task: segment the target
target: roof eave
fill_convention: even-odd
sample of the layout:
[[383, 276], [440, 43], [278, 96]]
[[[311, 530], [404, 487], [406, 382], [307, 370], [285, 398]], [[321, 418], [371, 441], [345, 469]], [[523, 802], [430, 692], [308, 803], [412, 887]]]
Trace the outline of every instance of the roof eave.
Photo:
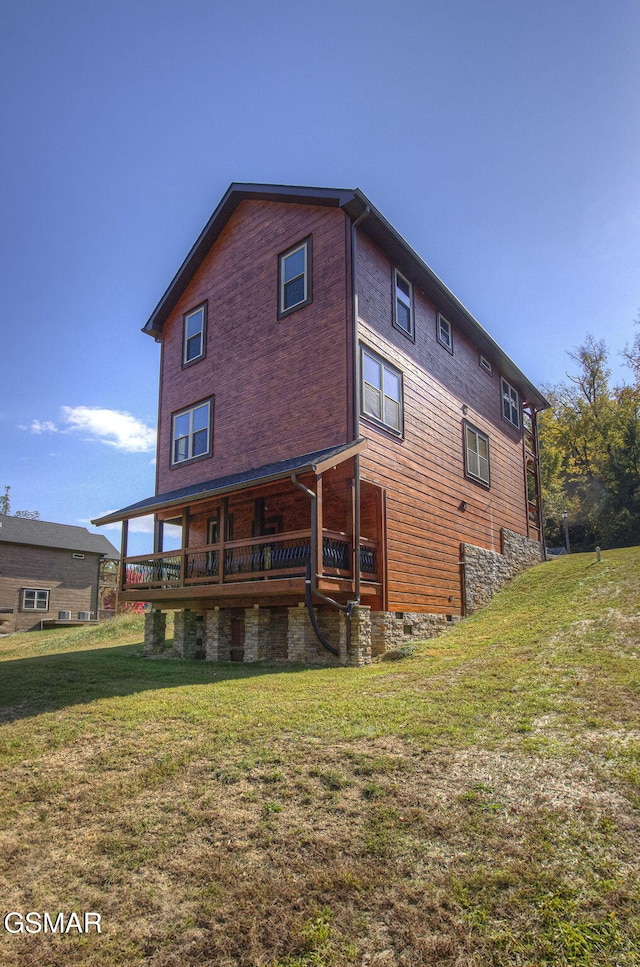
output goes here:
[[418, 284], [428, 298], [455, 324], [470, 337], [479, 350], [492, 358], [504, 376], [518, 385], [523, 392], [527, 402], [537, 410], [545, 409], [550, 405], [541, 393], [446, 285], [375, 206], [360, 189], [337, 189], [245, 183], [233, 183], [229, 187], [167, 289], [142, 331], [159, 340], [164, 323], [229, 219], [240, 203], [245, 200], [267, 199], [271, 201], [339, 207], [353, 220], [365, 213], [369, 215], [361, 221], [361, 228], [382, 247], [392, 261]]
[[505, 377], [516, 382], [525, 393], [526, 401], [537, 410], [547, 409], [550, 404], [540, 392], [449, 288], [384, 216], [375, 207], [360, 190], [356, 188], [353, 201], [347, 208], [351, 208], [355, 217], [368, 209], [370, 215], [361, 222], [361, 229], [379, 244], [400, 270], [405, 271], [412, 281], [418, 283], [425, 294], [448, 319], [462, 329], [479, 349], [493, 359]]
[[233, 182], [229, 187], [186, 257], [142, 330], [157, 339], [161, 337], [163, 325], [232, 214], [242, 201], [267, 199], [273, 202], [283, 202], [344, 208], [354, 196], [353, 189], [335, 189], [311, 187], [273, 185]]
[[194, 494], [168, 497], [165, 501], [160, 494], [157, 502], [141, 506], [141, 502], [91, 521], [95, 527], [151, 515], [163, 510], [195, 503], [252, 488], [288, 478], [293, 474], [320, 473], [343, 462], [361, 452], [367, 445], [366, 440], [360, 439], [349, 445], [338, 446], [332, 454], [322, 451], [323, 457], [311, 460], [292, 469], [287, 467], [260, 477], [241, 481], [237, 483], [208, 489]]

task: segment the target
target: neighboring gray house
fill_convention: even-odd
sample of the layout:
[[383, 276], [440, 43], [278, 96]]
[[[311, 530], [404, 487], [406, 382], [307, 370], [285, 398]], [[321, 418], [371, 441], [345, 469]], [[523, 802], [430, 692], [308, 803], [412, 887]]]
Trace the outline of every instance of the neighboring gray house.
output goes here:
[[97, 620], [101, 586], [104, 582], [104, 561], [118, 561], [119, 553], [103, 534], [90, 533], [85, 527], [0, 515], [0, 633], [37, 629], [46, 624]]

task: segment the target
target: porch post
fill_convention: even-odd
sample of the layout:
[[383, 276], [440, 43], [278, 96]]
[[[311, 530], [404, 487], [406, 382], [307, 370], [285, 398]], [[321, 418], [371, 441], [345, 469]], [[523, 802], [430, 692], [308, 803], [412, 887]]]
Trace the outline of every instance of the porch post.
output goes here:
[[162, 553], [164, 540], [164, 521], [156, 519], [154, 523], [154, 538], [153, 549], [154, 553]]
[[[323, 547], [323, 474], [321, 473], [316, 475], [316, 499], [315, 504], [316, 524], [315, 573], [320, 577], [323, 573], [324, 562]], [[312, 567], [313, 566], [313, 550], [312, 552]]]
[[123, 592], [126, 582], [126, 567], [125, 560], [127, 556], [128, 542], [128, 519], [122, 520], [121, 535], [121, 547], [120, 570], [119, 590]]
[[228, 498], [225, 497], [222, 501], [219, 515], [218, 534], [219, 542], [218, 565], [218, 583], [224, 583], [225, 557], [225, 545], [228, 510]]
[[189, 532], [190, 520], [189, 507], [184, 507], [182, 515], [182, 525], [181, 530], [182, 532], [180, 558], [181, 558], [180, 567], [180, 586], [184, 586], [184, 583], [186, 575], [186, 549], [189, 544]]
[[352, 499], [352, 519], [353, 523], [352, 530], [352, 546], [353, 576], [355, 584], [355, 597], [356, 601], [360, 601], [361, 577], [360, 527], [360, 506], [361, 498], [360, 475], [360, 462], [359, 453], [354, 456], [354, 472]]

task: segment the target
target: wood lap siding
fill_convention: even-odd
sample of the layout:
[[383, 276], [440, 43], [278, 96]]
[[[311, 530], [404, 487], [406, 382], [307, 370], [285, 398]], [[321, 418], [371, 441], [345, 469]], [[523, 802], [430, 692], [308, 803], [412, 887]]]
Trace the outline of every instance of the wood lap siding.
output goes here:
[[[465, 541], [500, 552], [500, 530], [503, 526], [526, 535], [526, 520], [521, 437], [501, 419], [499, 373], [489, 376], [479, 365], [478, 349], [453, 326], [454, 356], [436, 341], [437, 308], [414, 286], [415, 344], [392, 327], [393, 265], [362, 232], [358, 234], [359, 322], [361, 340], [404, 373], [404, 439], [399, 440], [361, 419], [361, 434], [369, 440], [361, 459], [362, 476], [386, 489], [388, 608], [392, 611], [423, 611], [458, 614], [461, 610], [460, 541]], [[463, 425], [465, 420], [490, 437], [490, 490], [464, 477]], [[467, 501], [467, 510], [460, 510], [461, 501]]]
[[[74, 558], [71, 550], [5, 543], [0, 544], [0, 607], [10, 607], [14, 609], [13, 615], [8, 616], [11, 623], [11, 630], [19, 631], [39, 627], [41, 619], [57, 619], [59, 611], [70, 611], [73, 619], [77, 619], [79, 612], [92, 612], [96, 617], [99, 555], [84, 551], [84, 559]], [[50, 590], [48, 611], [31, 610], [21, 611], [21, 592], [25, 588]]]
[[[246, 200], [238, 207], [164, 326], [163, 335], [157, 488], [163, 492], [348, 441], [348, 387], [347, 383], [348, 303], [346, 299], [345, 216], [340, 209]], [[211, 396], [215, 398], [213, 456], [171, 469], [171, 414]], [[277, 320], [278, 254], [308, 236], [312, 237], [312, 303]], [[182, 371], [183, 313], [208, 300], [207, 358]]]

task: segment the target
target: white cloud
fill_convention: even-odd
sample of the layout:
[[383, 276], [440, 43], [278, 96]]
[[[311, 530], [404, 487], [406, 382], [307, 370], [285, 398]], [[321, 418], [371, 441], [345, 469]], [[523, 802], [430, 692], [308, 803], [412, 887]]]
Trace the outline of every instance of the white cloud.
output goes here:
[[[154, 520], [153, 516], [143, 516], [145, 517], [133, 518], [129, 521], [129, 533], [146, 534], [152, 535], [154, 531]], [[120, 531], [122, 523], [118, 521], [110, 524], [100, 525], [100, 529]], [[95, 519], [99, 519], [116, 511], [110, 510], [104, 513], [97, 514]], [[79, 522], [85, 524], [91, 524], [90, 519], [84, 520], [84, 519]]]
[[154, 430], [128, 413], [120, 411], [86, 406], [71, 407], [63, 406], [62, 410], [70, 429], [83, 432], [105, 444], [129, 452], [151, 452], [155, 447], [156, 435]]
[[89, 438], [129, 453], [144, 452], [151, 452], [155, 449], [156, 439], [156, 431], [127, 412], [97, 407], [81, 406], [74, 407], [62, 406], [63, 422], [61, 427], [49, 420], [33, 420], [29, 428], [21, 427], [35, 434], [82, 432]]
[[48, 433], [53, 433], [58, 432], [58, 429], [52, 421], [48, 420], [45, 421], [33, 420], [29, 428], [30, 432], [35, 434]]

